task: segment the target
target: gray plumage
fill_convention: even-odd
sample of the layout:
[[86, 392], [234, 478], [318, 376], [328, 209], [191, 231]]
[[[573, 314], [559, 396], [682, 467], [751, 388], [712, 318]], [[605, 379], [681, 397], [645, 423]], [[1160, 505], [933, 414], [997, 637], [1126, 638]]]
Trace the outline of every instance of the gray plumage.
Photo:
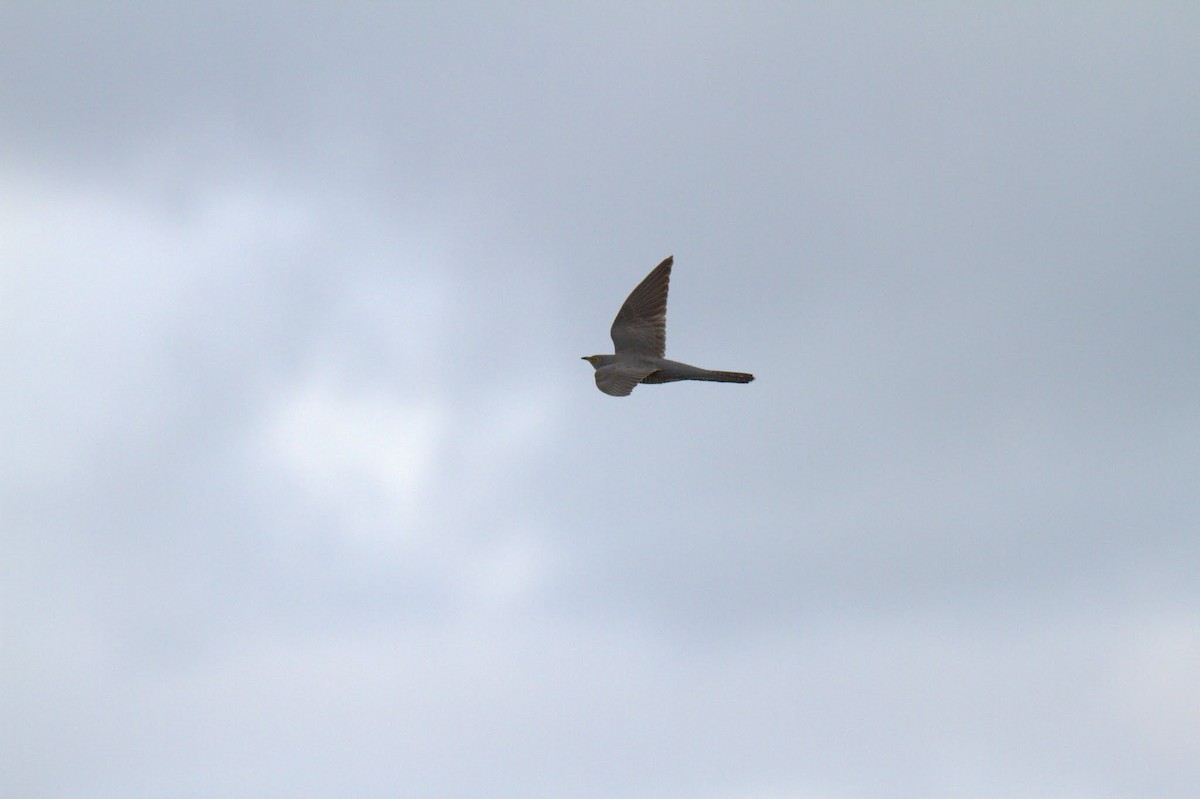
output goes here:
[[708, 370], [664, 358], [667, 295], [673, 260], [673, 256], [661, 261], [631, 293], [616, 316], [610, 331], [616, 354], [584, 356], [594, 367], [596, 384], [602, 392], [615, 396], [628, 396], [639, 383], [655, 384], [687, 380], [738, 383], [747, 383], [754, 380], [753, 374]]

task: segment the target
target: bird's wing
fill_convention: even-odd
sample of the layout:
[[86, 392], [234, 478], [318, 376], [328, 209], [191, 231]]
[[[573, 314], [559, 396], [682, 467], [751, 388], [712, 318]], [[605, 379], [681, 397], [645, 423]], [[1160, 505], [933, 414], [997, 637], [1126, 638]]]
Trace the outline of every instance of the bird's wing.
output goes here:
[[640, 381], [656, 370], [616, 364], [599, 368], [595, 372], [595, 379], [597, 386], [602, 392], [614, 396], [628, 396]]
[[631, 292], [615, 318], [610, 332], [617, 354], [634, 354], [662, 358], [665, 352], [665, 336], [666, 310], [669, 281], [673, 260], [673, 256], [667, 258], [651, 271], [643, 281]]

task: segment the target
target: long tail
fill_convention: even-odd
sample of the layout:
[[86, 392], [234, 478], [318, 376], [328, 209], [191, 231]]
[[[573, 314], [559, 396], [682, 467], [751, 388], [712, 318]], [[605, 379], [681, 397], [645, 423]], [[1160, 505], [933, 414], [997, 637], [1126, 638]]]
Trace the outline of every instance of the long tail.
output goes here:
[[642, 383], [650, 384], [692, 380], [732, 383], [749, 383], [755, 379], [754, 374], [733, 372], [709, 370], [691, 367], [686, 370], [659, 370], [642, 379]]
[[739, 383], [747, 383], [752, 382], [755, 378], [753, 374], [721, 371], [707, 371], [706, 375], [689, 378], [691, 379], [711, 381], [716, 382]]

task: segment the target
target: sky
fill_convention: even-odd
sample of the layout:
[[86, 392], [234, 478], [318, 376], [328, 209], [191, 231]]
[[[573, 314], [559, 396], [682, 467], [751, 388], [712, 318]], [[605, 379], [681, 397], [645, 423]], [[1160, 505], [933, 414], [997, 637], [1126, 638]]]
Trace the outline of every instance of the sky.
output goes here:
[[[93, 3], [7, 3], [0, 12], [0, 769], [0, 795], [16, 797], [511, 797], [755, 799], [1200, 796], [1200, 11], [1187, 3], [649, 3], [643, 4]], [[597, 392], [585, 355], [612, 351], [607, 328], [627, 293], [665, 256], [674, 255], [667, 356], [709, 368], [755, 372], [754, 384], [650, 384], [619, 400]]]

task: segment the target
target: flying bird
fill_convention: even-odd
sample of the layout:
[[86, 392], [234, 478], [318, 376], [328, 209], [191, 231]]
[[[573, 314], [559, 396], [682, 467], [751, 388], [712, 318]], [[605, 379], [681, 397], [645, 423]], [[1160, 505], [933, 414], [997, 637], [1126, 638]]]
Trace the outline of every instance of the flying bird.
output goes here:
[[655, 267], [627, 298], [613, 322], [610, 333], [616, 353], [584, 356], [595, 368], [595, 381], [600, 391], [613, 396], [628, 396], [639, 383], [653, 384], [689, 380], [735, 383], [748, 383], [754, 380], [753, 374], [708, 370], [664, 358], [667, 295], [673, 259], [671, 255]]

